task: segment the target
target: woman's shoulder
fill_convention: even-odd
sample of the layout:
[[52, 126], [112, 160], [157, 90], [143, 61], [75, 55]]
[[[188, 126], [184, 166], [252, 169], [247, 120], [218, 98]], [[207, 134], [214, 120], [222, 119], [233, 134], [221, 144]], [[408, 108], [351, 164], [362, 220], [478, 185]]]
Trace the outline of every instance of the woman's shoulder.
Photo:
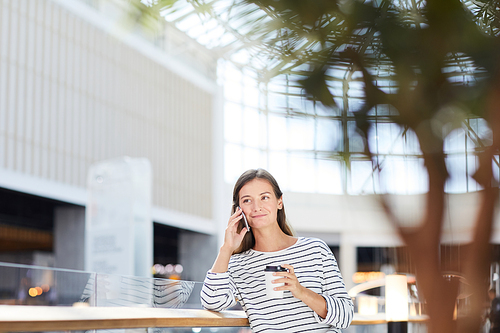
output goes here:
[[252, 251], [250, 250], [248, 250], [240, 253], [233, 254], [230, 258], [229, 264], [235, 266], [245, 265], [244, 264], [252, 255]]
[[317, 247], [322, 250], [331, 251], [329, 247], [326, 243], [326, 242], [319, 238], [313, 237], [298, 237], [297, 245], [312, 247]]
[[261, 258], [262, 257], [250, 250], [244, 252], [232, 255], [229, 262], [228, 269], [229, 272], [236, 275], [248, 273], [248, 272], [261, 269], [262, 265], [261, 262]]

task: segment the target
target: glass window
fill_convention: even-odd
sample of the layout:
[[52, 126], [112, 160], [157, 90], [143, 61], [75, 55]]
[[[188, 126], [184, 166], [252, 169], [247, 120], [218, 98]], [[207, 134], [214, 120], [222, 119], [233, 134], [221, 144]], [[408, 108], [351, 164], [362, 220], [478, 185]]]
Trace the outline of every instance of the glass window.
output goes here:
[[[367, 138], [374, 161], [379, 163], [380, 169], [373, 167], [373, 163], [363, 155], [366, 143], [355, 129], [354, 114], [364, 106], [364, 84], [362, 72], [343, 66], [328, 69], [326, 73], [328, 88], [336, 103], [337, 107], [328, 107], [300, 97], [304, 93], [297, 80], [305, 78], [301, 74], [311, 69], [307, 64], [294, 64], [287, 69], [288, 75], [281, 75], [268, 81], [262, 74], [279, 64], [279, 59], [265, 59], [251, 52], [238, 37], [231, 33], [223, 33], [229, 29], [236, 29], [243, 35], [253, 27], [234, 17], [243, 13], [239, 7], [223, 2], [215, 2], [211, 7], [217, 19], [197, 15], [194, 7], [184, 1], [175, 3], [172, 11], [163, 12], [167, 19], [176, 22], [177, 27], [209, 48], [226, 48], [230, 43], [235, 51], [226, 55], [228, 60], [219, 60], [217, 83], [223, 83], [224, 104], [224, 135], [226, 146], [226, 177], [230, 179], [248, 168], [263, 167], [269, 169], [280, 181], [282, 187], [299, 191], [330, 193], [340, 193], [344, 190], [351, 194], [382, 193], [413, 194], [427, 191], [427, 174], [423, 161], [418, 139], [413, 131], [397, 125], [394, 118], [399, 116], [398, 110], [390, 105], [379, 105], [369, 110], [368, 115], [374, 124]], [[450, 177], [446, 184], [446, 191], [453, 193], [476, 191], [481, 187], [471, 178], [477, 167], [476, 150], [491, 145], [493, 136], [484, 118], [466, 119], [460, 127], [450, 132], [444, 140], [444, 148]], [[449, 81], [455, 85], [476, 84], [478, 68], [462, 54], [457, 54], [461, 66], [449, 66], [443, 70]], [[381, 64], [368, 70], [378, 88], [388, 94], [396, 93], [393, 68], [389, 65]], [[248, 15], [261, 19], [264, 24], [272, 21], [268, 18], [262, 18], [257, 10]], [[493, 166], [496, 177], [500, 179], [500, 169], [498, 160]], [[302, 39], [294, 46], [300, 48], [305, 46], [306, 40]], [[366, 52], [377, 52], [370, 46]], [[360, 29], [359, 34], [365, 34], [367, 29]], [[410, 84], [415, 88], [416, 81]]]
[[284, 152], [273, 151], [269, 153], [269, 164], [268, 171], [275, 177], [279, 184], [282, 191], [289, 189], [288, 160], [288, 154]]
[[372, 163], [371, 161], [351, 161], [350, 178], [350, 182], [348, 188], [348, 192], [351, 194], [372, 194], [376, 192], [375, 190], [378, 189], [378, 184], [375, 183], [375, 179], [373, 176], [374, 173]]
[[225, 158], [225, 171], [224, 173], [226, 182], [233, 184], [238, 178], [244, 170], [243, 165], [243, 154], [241, 145], [234, 144], [230, 143], [225, 143], [225, 153], [224, 151]]
[[288, 136], [288, 148], [292, 150], [314, 150], [314, 131], [315, 133], [314, 125], [315, 123], [313, 118], [294, 117], [288, 119], [288, 126], [287, 130], [291, 135]]
[[226, 101], [230, 101], [234, 102], [241, 103], [242, 99], [242, 85], [241, 83], [242, 79], [242, 75], [240, 70], [239, 70], [233, 65], [228, 62], [225, 62], [226, 66], [225, 65], [224, 78], [225, 82], [224, 87], [224, 96]]
[[224, 87], [224, 96], [227, 101], [230, 101], [240, 103], [242, 100], [242, 88], [240, 83], [236, 82], [232, 82], [231, 84], [225, 84]]
[[[301, 96], [302, 92], [302, 89], [298, 87], [288, 87], [287, 93], [286, 98], [287, 96], [287, 102], [286, 104], [289, 109], [290, 107], [290, 111], [304, 113], [308, 113], [306, 108], [305, 110], [304, 105], [304, 100]], [[312, 112], [309, 114], [314, 114], [314, 109], [308, 109]]]
[[390, 105], [384, 104], [380, 104], [382, 105], [378, 105], [371, 109], [368, 113], [368, 115], [373, 116], [397, 116], [398, 114], [397, 110], [392, 106]]
[[242, 110], [240, 105], [228, 102], [225, 103], [224, 127], [225, 129], [224, 134], [226, 142], [238, 143], [242, 143]]
[[315, 161], [311, 156], [307, 156], [303, 154], [298, 154], [294, 153], [289, 155], [289, 165], [290, 173], [289, 190], [299, 192], [315, 192], [316, 190], [315, 177], [316, 173], [315, 166]]
[[420, 145], [417, 137], [414, 131], [410, 129], [406, 129], [404, 137], [404, 150], [405, 154], [414, 155], [420, 155], [421, 153]]
[[259, 107], [259, 92], [257, 84], [255, 80], [247, 77], [245, 77], [244, 82], [244, 97], [243, 95], [245, 105], [257, 108]]
[[286, 113], [286, 109], [288, 104], [286, 93], [286, 87], [287, 81], [283, 77], [279, 77], [272, 80], [267, 86], [268, 106], [269, 110], [275, 112]]
[[242, 126], [244, 135], [243, 136], [243, 141], [244, 145], [249, 147], [258, 148], [260, 144], [260, 137], [264, 134], [260, 134], [265, 130], [261, 129], [260, 122], [260, 117], [259, 113], [256, 109], [250, 108], [245, 108], [243, 115], [243, 122]]
[[348, 131], [349, 147], [349, 151], [352, 152], [363, 152], [364, 150], [364, 140], [361, 135], [357, 132], [356, 125], [354, 121], [349, 121], [348, 124]]
[[374, 123], [372, 127], [368, 134], [368, 140], [370, 145], [370, 149], [372, 153], [381, 154], [404, 154], [404, 141], [402, 136], [403, 130], [399, 125], [392, 123]]
[[493, 134], [486, 121], [480, 118], [470, 119], [468, 122], [470, 129], [468, 134], [472, 141], [477, 142], [479, 139], [482, 143], [477, 146], [491, 146], [493, 139]]
[[265, 154], [262, 154], [260, 150], [254, 148], [246, 147], [243, 149], [243, 153], [244, 167], [240, 173], [240, 174], [249, 169], [266, 168], [267, 166], [267, 158]]
[[360, 99], [364, 97], [364, 93], [363, 88], [364, 85], [362, 81], [350, 81], [349, 84], [349, 89], [348, 96], [352, 98], [356, 98], [354, 97], [360, 98]]
[[[362, 98], [349, 98], [347, 99], [348, 107], [348, 111], [350, 112], [355, 112], [361, 109], [362, 108], [364, 103]], [[352, 117], [353, 115], [352, 113], [348, 115]]]
[[342, 139], [343, 135], [341, 123], [339, 120], [334, 120], [326, 118], [319, 118], [317, 121], [315, 136], [316, 134], [316, 149], [320, 151], [328, 151], [335, 152], [342, 151], [343, 148], [342, 143]]
[[[219, 72], [225, 75], [225, 93], [232, 96], [225, 100], [226, 180], [232, 183], [247, 168], [266, 168], [278, 179], [282, 189], [303, 192], [342, 194], [345, 190], [351, 195], [381, 193], [406, 194], [425, 193], [428, 189], [428, 176], [423, 161], [418, 139], [413, 130], [403, 128], [387, 116], [398, 116], [397, 110], [389, 105], [380, 105], [370, 110], [369, 116], [378, 118], [368, 134], [368, 140], [373, 158], [381, 167], [374, 169], [373, 163], [363, 155], [365, 142], [356, 129], [353, 111], [359, 110], [363, 102], [362, 82], [353, 76], [347, 96], [342, 95], [342, 81], [332, 81], [330, 87], [340, 108], [328, 108], [300, 97], [301, 91], [296, 82], [289, 82], [285, 76], [278, 77], [267, 83], [257, 82], [256, 76], [249, 73], [244, 73], [233, 65]], [[444, 146], [450, 177], [444, 189], [452, 194], [480, 190], [480, 186], [471, 178], [477, 167], [477, 159], [474, 153], [477, 147], [491, 144], [492, 134], [485, 121], [481, 118], [468, 120], [463, 126], [452, 131], [445, 139]], [[388, 74], [376, 83], [385, 89], [392, 89]], [[494, 174], [500, 179], [500, 168], [494, 163]], [[344, 78], [344, 72], [330, 71], [332, 75], [340, 75], [340, 79]], [[344, 151], [344, 140], [348, 140], [348, 151]], [[294, 116], [294, 112], [302, 112], [303, 116]], [[347, 125], [347, 137], [342, 127]], [[341, 118], [341, 112], [347, 113]]]
[[479, 159], [474, 155], [468, 154], [467, 157], [467, 192], [478, 191], [483, 189], [483, 187], [478, 184], [472, 177], [475, 173], [476, 172], [478, 167], [479, 167]]
[[467, 191], [467, 185], [466, 162], [466, 158], [465, 154], [458, 154], [456, 155], [449, 155], [446, 159], [446, 165], [448, 169], [449, 174], [449, 178], [446, 183], [445, 187], [445, 191], [449, 193], [462, 193]]
[[445, 153], [457, 153], [464, 152], [466, 148], [465, 149], [466, 141], [466, 136], [465, 131], [461, 128], [452, 131], [447, 135], [444, 141], [444, 149]]
[[268, 91], [268, 104], [269, 110], [273, 112], [286, 113], [287, 111], [287, 99], [285, 95], [281, 93], [277, 92]]
[[316, 174], [317, 176], [316, 180], [317, 184], [317, 192], [321, 193], [330, 194], [343, 194], [342, 167], [340, 161], [331, 160], [323, 159], [317, 159], [317, 170]]
[[416, 158], [410, 158], [398, 156], [387, 156], [381, 165], [380, 179], [381, 193], [402, 194], [417, 194], [427, 192], [427, 174], [423, 164], [423, 160]]
[[302, 109], [301, 109], [304, 113], [313, 114], [317, 114], [317, 113], [319, 110], [316, 106], [314, 102], [305, 98], [303, 98], [302, 101]]
[[285, 150], [287, 147], [287, 118], [277, 115], [270, 114], [269, 117], [269, 149], [274, 150]]
[[261, 112], [259, 112], [259, 138], [258, 136], [259, 142], [259, 148], [263, 150], [267, 150], [269, 145], [268, 138], [268, 119], [267, 115]]
[[[324, 106], [321, 102], [316, 102], [314, 103], [315, 111], [316, 114], [322, 116], [338, 116], [342, 113], [341, 112], [340, 110], [344, 107], [343, 100], [340, 98], [334, 97], [333, 99], [336, 104], [337, 105], [332, 107], [328, 106]], [[312, 100], [311, 103], [313, 103]]]

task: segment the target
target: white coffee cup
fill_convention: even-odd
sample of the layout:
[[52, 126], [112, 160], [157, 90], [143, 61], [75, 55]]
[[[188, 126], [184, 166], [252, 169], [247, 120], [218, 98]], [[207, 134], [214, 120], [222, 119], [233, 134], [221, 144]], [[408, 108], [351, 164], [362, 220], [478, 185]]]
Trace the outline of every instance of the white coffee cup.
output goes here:
[[266, 286], [266, 294], [268, 298], [283, 298], [283, 290], [278, 291], [273, 288], [278, 287], [285, 285], [282, 283], [273, 284], [272, 281], [275, 280], [282, 278], [283, 277], [278, 276], [274, 276], [273, 273], [278, 272], [286, 272], [287, 270], [286, 268], [279, 266], [266, 266], [265, 271], [264, 269], [265, 274]]

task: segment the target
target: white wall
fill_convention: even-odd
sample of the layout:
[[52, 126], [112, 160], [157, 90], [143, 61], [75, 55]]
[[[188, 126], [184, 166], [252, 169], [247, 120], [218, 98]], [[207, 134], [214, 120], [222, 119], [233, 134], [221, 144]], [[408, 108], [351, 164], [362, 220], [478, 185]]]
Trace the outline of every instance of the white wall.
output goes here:
[[[157, 222], [181, 224], [186, 220], [190, 229], [212, 233], [214, 210], [213, 157], [214, 137], [212, 124], [218, 89], [214, 75], [216, 67], [215, 57], [210, 58], [210, 52], [200, 46], [196, 51], [207, 58], [203, 71], [192, 55], [174, 57], [151, 43], [131, 34], [102, 13], [76, 0], [53, 1], [47, 0], [0, 0], [0, 177], [0, 186], [17, 189], [19, 183], [4, 178], [14, 175], [28, 192], [80, 204], [85, 201], [86, 174], [91, 163], [121, 156], [146, 157], [151, 161], [153, 172], [153, 203]], [[186, 39], [187, 45], [193, 45], [192, 40]]]
[[[401, 244], [378, 201], [378, 197], [373, 195], [362, 196], [330, 195], [303, 193], [284, 193], [284, 200], [287, 211], [287, 216], [294, 228], [298, 231], [309, 231], [353, 235], [355, 242], [361, 246], [393, 246]], [[472, 230], [477, 212], [479, 200], [477, 192], [447, 195], [447, 204], [443, 227], [443, 242], [455, 242], [463, 243], [471, 240]], [[390, 196], [389, 200], [396, 214], [407, 227], [419, 223], [425, 208], [424, 195], [400, 195], [398, 196]], [[500, 234], [500, 217], [497, 213], [495, 224], [495, 233], [493, 239], [498, 241]]]

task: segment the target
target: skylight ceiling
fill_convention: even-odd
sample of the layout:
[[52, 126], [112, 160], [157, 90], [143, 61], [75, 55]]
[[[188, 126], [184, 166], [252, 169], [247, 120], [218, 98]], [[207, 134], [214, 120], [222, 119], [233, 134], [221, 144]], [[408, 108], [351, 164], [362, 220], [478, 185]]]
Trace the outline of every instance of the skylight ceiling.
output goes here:
[[[161, 14], [167, 21], [172, 23], [179, 29], [205, 47], [214, 51], [222, 58], [232, 61], [238, 67], [257, 70], [260, 70], [270, 65], [269, 59], [264, 60], [259, 56], [258, 47], [255, 42], [249, 39], [248, 34], [252, 28], [251, 24], [252, 20], [263, 19], [263, 13], [248, 5], [240, 6], [231, 0], [215, 0], [205, 3], [198, 3], [188, 0], [177, 0], [171, 8], [164, 10]], [[142, 2], [147, 4], [149, 0], [143, 0]], [[250, 50], [249, 45], [255, 46]], [[241, 19], [244, 15], [245, 19]]]

